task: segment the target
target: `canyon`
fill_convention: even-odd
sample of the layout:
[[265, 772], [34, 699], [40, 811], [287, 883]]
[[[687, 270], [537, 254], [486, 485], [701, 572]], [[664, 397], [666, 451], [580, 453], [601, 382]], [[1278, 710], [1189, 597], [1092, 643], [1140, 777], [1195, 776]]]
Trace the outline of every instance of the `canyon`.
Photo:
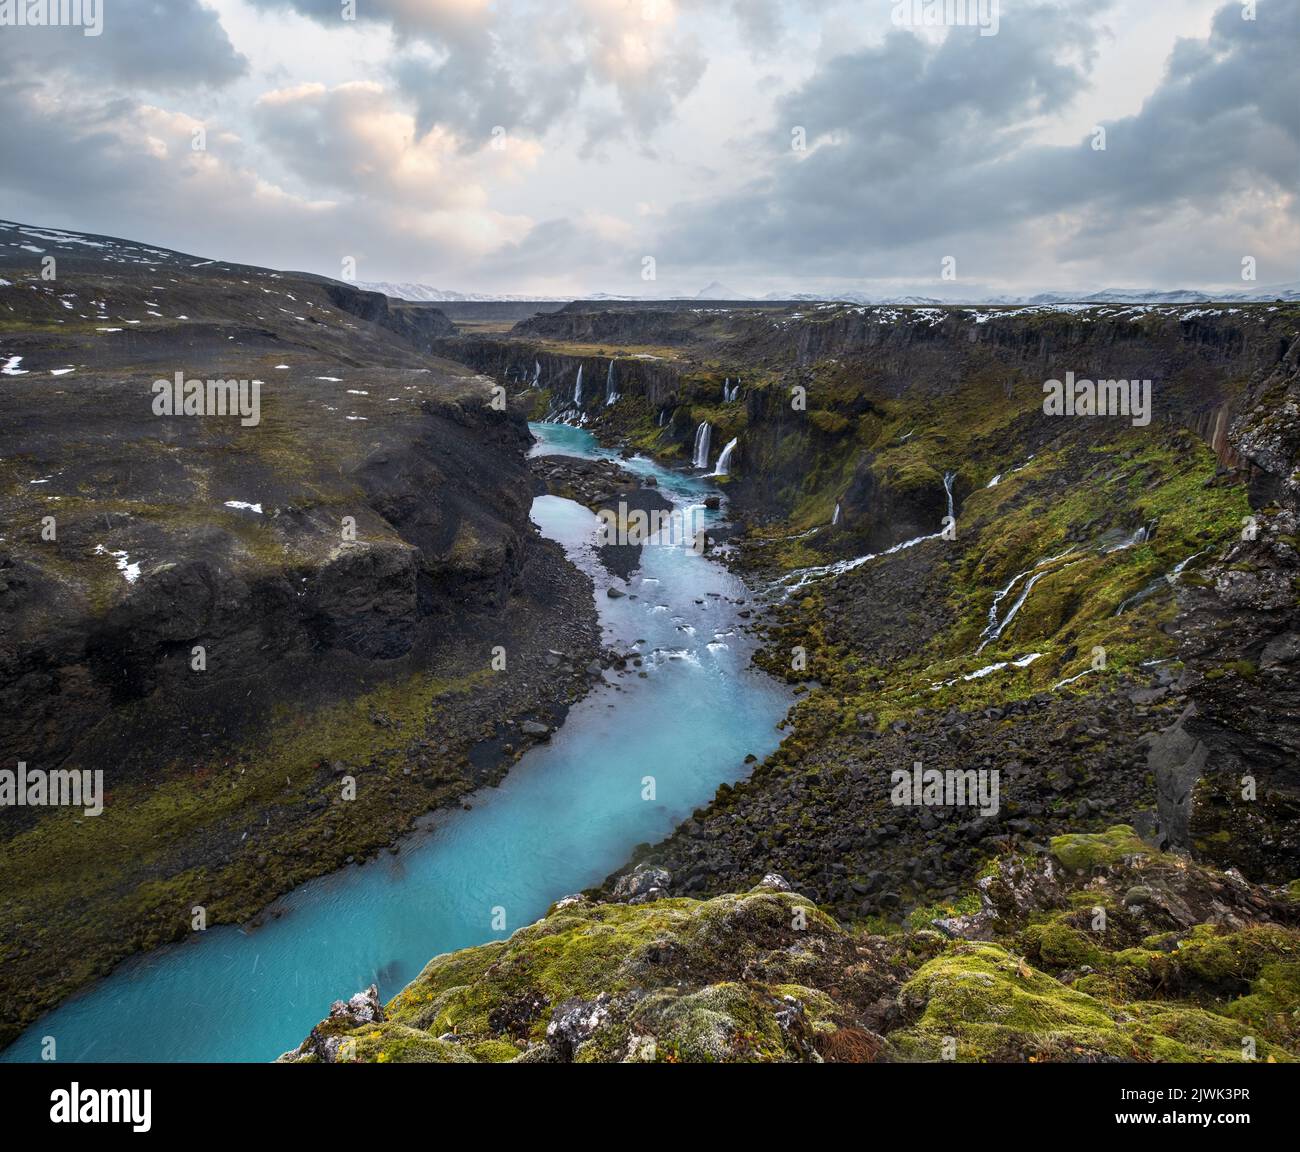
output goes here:
[[[22, 359], [4, 391], [4, 757], [52, 769], [113, 765], [95, 846], [66, 813], [0, 812], [7, 883], [0, 912], [5, 1039], [125, 956], [185, 938], [193, 905], [224, 923], [248, 922], [278, 897], [343, 865], [338, 890], [419, 908], [379, 850], [428, 879], [468, 870], [485, 829], [516, 828], [512, 803], [545, 804], [544, 768], [593, 828], [625, 802], [638, 811], [580, 867], [545, 873], [501, 931], [457, 905], [455, 930], [428, 930], [424, 972], [358, 960], [338, 969], [347, 1001], [296, 1005], [289, 1060], [326, 1061], [1239, 1059], [1244, 1036], [1269, 1060], [1293, 1060], [1300, 839], [1297, 576], [1300, 312], [1295, 304], [910, 307], [818, 303], [576, 302], [548, 312], [468, 322], [326, 280], [213, 263], [100, 238], [100, 255], [64, 241], [57, 287], [22, 279], [12, 244], [0, 248], [0, 353]], [[152, 416], [148, 383], [181, 367], [195, 374], [262, 379], [262, 423], [246, 439], [226, 426]], [[1044, 409], [1044, 383], [1067, 379], [1152, 381], [1142, 419], [1055, 415]], [[592, 550], [595, 524], [699, 507], [707, 516], [702, 550], [639, 538]], [[916, 766], [935, 779], [997, 780], [997, 804], [891, 803], [895, 776]], [[292, 916], [323, 916], [327, 889], [310, 886], [250, 925], [287, 964]], [[632, 796], [679, 758], [693, 767], [650, 819]], [[255, 1043], [236, 1029], [219, 1041], [234, 1058], [274, 1059], [277, 1030], [259, 1026]], [[167, 951], [165, 964], [211, 978], [194, 940]], [[697, 697], [713, 705], [675, 740], [660, 732]], [[174, 319], [146, 317], [159, 283], [175, 296]], [[627, 779], [594, 796], [592, 775], [626, 761]], [[336, 947], [367, 949], [347, 936], [386, 928], [357, 913]], [[197, 694], [188, 660], [198, 644], [213, 662]], [[342, 776], [364, 782], [353, 808], [336, 798]], [[39, 539], [41, 515], [57, 517], [58, 548]], [[112, 996], [92, 990], [87, 1013], [112, 1013]], [[494, 383], [510, 394], [505, 413], [487, 403]], [[493, 674], [494, 646], [519, 673]], [[421, 840], [418, 816], [446, 814]]]

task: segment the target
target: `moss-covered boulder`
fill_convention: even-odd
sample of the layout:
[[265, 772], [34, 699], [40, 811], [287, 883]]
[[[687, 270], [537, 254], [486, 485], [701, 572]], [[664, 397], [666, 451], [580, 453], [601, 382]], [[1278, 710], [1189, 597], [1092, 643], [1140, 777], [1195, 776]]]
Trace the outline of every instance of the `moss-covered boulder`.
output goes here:
[[[1288, 1061], [1297, 1056], [1300, 1009], [1300, 940], [1295, 903], [1284, 889], [1269, 889], [1147, 848], [1124, 826], [1097, 835], [1063, 837], [1040, 857], [1008, 854], [996, 860], [978, 885], [971, 912], [933, 920], [939, 932], [910, 920], [900, 931], [874, 933], [840, 925], [775, 875], [745, 894], [626, 903], [566, 897], [543, 919], [503, 940], [438, 957], [378, 1014], [373, 996], [342, 1003], [289, 1060], [348, 1062], [685, 1062], [1044, 1061]], [[1090, 868], [1061, 868], [1061, 848], [1072, 862], [1086, 860]]]

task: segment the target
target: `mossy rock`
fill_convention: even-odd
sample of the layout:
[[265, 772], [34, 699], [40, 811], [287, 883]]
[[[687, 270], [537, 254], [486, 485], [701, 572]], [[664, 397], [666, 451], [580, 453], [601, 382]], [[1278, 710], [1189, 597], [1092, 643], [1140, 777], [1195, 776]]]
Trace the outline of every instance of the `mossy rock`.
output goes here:
[[1048, 967], [1060, 969], [1084, 966], [1099, 968], [1108, 964], [1108, 956], [1083, 932], [1058, 918], [1041, 924], [1029, 925], [1018, 940], [1028, 957]]
[[1050, 853], [1069, 871], [1084, 872], [1120, 863], [1125, 857], [1143, 853], [1150, 854], [1153, 850], [1138, 837], [1130, 825], [1117, 825], [1102, 833], [1090, 834], [1067, 834], [1051, 838]]
[[369, 1063], [475, 1063], [474, 1057], [458, 1044], [436, 1038], [425, 1032], [389, 1021], [357, 1029], [352, 1034], [355, 1038], [354, 1061]]
[[986, 1061], [1012, 1049], [1028, 1055], [1040, 1051], [1067, 1049], [1122, 1057], [1134, 1054], [1103, 1003], [1065, 986], [994, 944], [956, 945], [949, 953], [928, 962], [903, 986], [903, 1001], [924, 1005], [919, 1019], [910, 1029], [890, 1035], [891, 1048], [900, 1059], [931, 1062], [945, 1058], [945, 1041], [955, 1040], [955, 1059], [960, 1062]]
[[[748, 956], [769, 958], [767, 966], [775, 979], [794, 984], [819, 959], [817, 949], [782, 946], [827, 935], [847, 938], [841, 927], [801, 896], [767, 889], [709, 900], [667, 899], [639, 905], [582, 903], [556, 908], [545, 919], [517, 931], [509, 939], [437, 957], [387, 1006], [388, 1018], [436, 1035], [453, 1032], [470, 1040], [544, 1039], [555, 1006], [572, 999], [594, 1001], [599, 995], [640, 997], [631, 1018], [612, 1019], [599, 1048], [602, 1056], [646, 1027], [642, 1016], [653, 1007], [683, 1052], [716, 1052], [705, 1031], [692, 1034], [680, 1020], [681, 1011], [717, 1006], [716, 997], [690, 1001], [683, 1010], [676, 987], [657, 998], [656, 985], [672, 981], [674, 972], [685, 971], [702, 980], [709, 972], [734, 970]], [[741, 1035], [754, 1034], [754, 1052], [771, 1051], [769, 1019], [780, 999], [760, 989], [742, 1013], [735, 989], [728, 992]], [[732, 1055], [746, 1059], [743, 1039]], [[818, 1001], [814, 1013], [823, 1017], [828, 1009]]]
[[[923, 1006], [915, 1025], [888, 1037], [896, 1058], [919, 1061], [954, 1059], [961, 1062], [1020, 1060], [1121, 1060], [1201, 1063], [1241, 1061], [1248, 1046], [1240, 1020], [1189, 1004], [1150, 1001], [1113, 1004], [1061, 983], [995, 944], [960, 945], [922, 966], [903, 988], [903, 1003]], [[1293, 1059], [1284, 1049], [1262, 1038], [1252, 1038], [1257, 1059], [1284, 1061]]]

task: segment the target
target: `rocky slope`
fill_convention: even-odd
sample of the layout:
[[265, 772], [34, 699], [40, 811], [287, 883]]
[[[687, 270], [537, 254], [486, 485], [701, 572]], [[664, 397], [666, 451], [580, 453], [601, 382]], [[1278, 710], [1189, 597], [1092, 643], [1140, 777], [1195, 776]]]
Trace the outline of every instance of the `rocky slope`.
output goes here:
[[[39, 1011], [129, 953], [185, 935], [201, 906], [209, 923], [247, 918], [296, 883], [390, 844], [418, 815], [495, 778], [586, 689], [598, 646], [590, 585], [531, 524], [526, 421], [493, 405], [490, 381], [428, 352], [454, 329], [440, 312], [314, 277], [209, 261], [108, 238], [0, 224], [0, 703], [0, 752], [6, 768], [104, 771], [104, 813], [12, 806], [0, 811], [0, 1044]], [[257, 382], [257, 416], [156, 414], [154, 383], [181, 378]], [[506, 672], [491, 667], [494, 646], [507, 650]]]
[[1300, 1057], [1294, 1006], [1300, 989], [1300, 907], [1292, 895], [1152, 851], [1122, 825], [1101, 834], [1064, 835], [1034, 854], [1006, 854], [992, 863], [958, 916], [917, 913], [905, 927], [884, 935], [845, 928], [775, 874], [746, 892], [700, 900], [664, 896], [665, 874], [647, 870], [630, 875], [612, 903], [566, 897], [542, 920], [501, 941], [436, 958], [401, 994], [382, 1006], [373, 987], [334, 1008], [286, 1062], [667, 1062], [1290, 1061]]

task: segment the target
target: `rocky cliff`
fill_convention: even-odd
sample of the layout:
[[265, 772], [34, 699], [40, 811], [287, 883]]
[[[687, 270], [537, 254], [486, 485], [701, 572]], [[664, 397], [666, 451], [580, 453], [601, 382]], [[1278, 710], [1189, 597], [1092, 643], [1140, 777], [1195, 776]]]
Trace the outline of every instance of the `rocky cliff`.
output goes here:
[[[187, 934], [199, 906], [210, 923], [246, 918], [294, 884], [389, 844], [420, 814], [499, 776], [530, 740], [515, 722], [526, 716], [543, 732], [586, 687], [596, 640], [590, 585], [531, 524], [526, 420], [491, 405], [491, 381], [427, 352], [453, 329], [435, 308], [399, 303], [319, 278], [214, 262], [100, 237], [27, 229], [20, 244], [0, 246], [0, 363], [6, 364], [0, 424], [0, 754], [7, 768], [104, 772], [104, 813], [7, 806], [0, 814], [0, 957], [0, 1044], [36, 1012], [127, 954]], [[159, 413], [157, 380], [169, 396], [176, 376], [198, 382], [193, 409]], [[209, 381], [229, 381], [246, 414], [208, 407]], [[496, 645], [510, 653], [506, 674], [490, 667]], [[41, 278], [41, 255], [56, 259], [54, 280]]]

